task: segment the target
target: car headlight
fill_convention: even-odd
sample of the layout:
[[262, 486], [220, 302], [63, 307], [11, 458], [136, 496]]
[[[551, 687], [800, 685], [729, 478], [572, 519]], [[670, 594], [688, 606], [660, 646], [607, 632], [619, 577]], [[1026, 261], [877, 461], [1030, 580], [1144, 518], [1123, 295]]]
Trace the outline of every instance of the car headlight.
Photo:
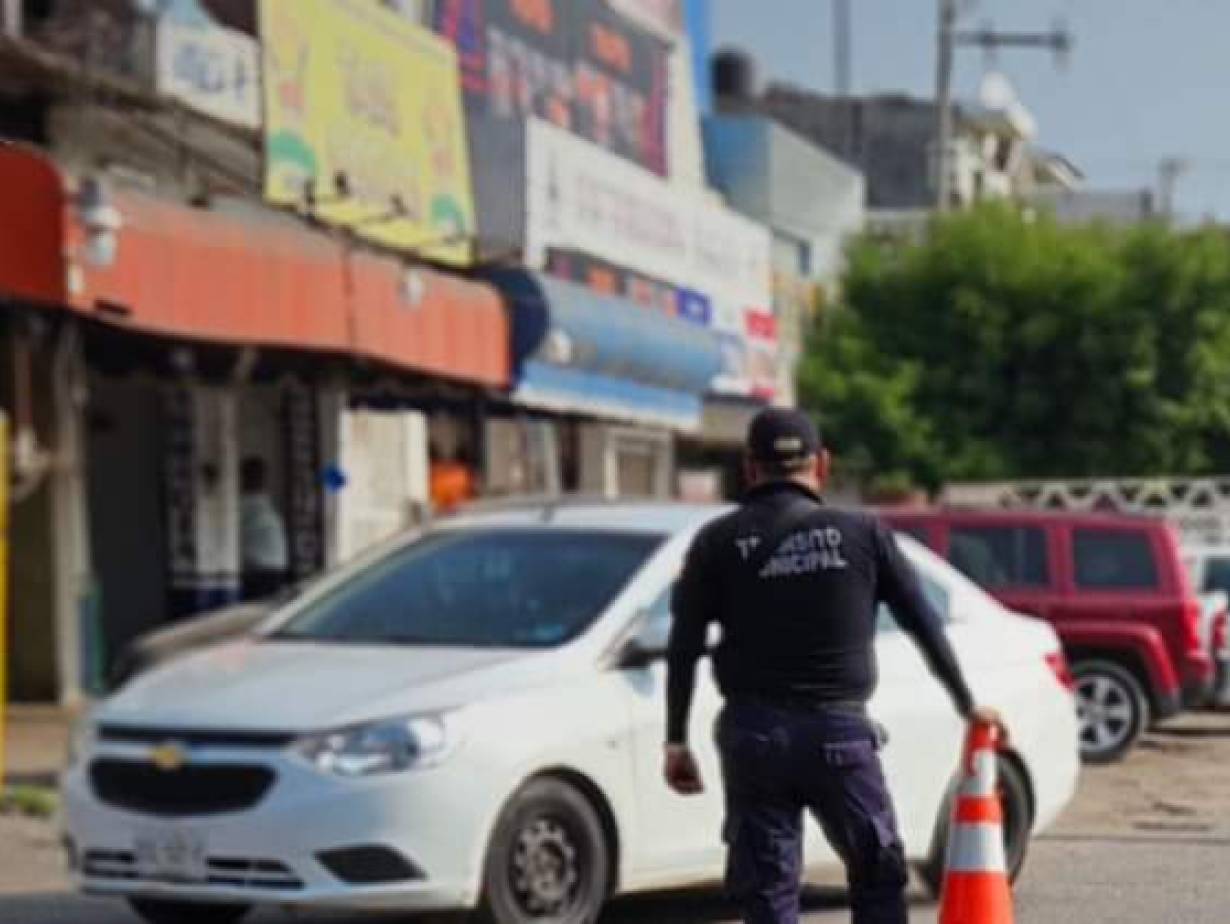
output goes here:
[[436, 714], [382, 721], [302, 738], [295, 749], [321, 771], [345, 777], [359, 777], [398, 772], [435, 766], [444, 761], [456, 747], [458, 735], [454, 722], [444, 715]]

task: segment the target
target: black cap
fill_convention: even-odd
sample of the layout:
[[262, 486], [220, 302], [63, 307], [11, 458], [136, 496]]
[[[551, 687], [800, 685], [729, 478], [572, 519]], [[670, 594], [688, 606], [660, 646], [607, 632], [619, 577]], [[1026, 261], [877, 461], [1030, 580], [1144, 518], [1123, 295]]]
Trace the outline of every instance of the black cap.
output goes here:
[[753, 460], [763, 463], [784, 466], [791, 466], [819, 453], [823, 447], [819, 431], [807, 415], [797, 410], [777, 408], [768, 408], [757, 414], [750, 425], [747, 438], [747, 451]]

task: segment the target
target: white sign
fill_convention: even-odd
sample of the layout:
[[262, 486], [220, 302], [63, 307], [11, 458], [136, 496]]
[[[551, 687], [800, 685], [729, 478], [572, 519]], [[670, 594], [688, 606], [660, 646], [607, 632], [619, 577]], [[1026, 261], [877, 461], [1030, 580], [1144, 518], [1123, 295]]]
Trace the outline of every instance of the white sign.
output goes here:
[[683, 0], [607, 0], [609, 6], [633, 21], [669, 40], [678, 37], [684, 31]]
[[255, 39], [241, 32], [220, 26], [191, 25], [164, 17], [158, 22], [156, 38], [156, 88], [159, 93], [175, 98], [200, 111], [221, 120], [252, 128], [260, 128], [262, 95], [259, 45]]
[[728, 209], [701, 192], [676, 187], [652, 173], [543, 120], [529, 120], [527, 131], [527, 205], [526, 258], [529, 265], [543, 269], [549, 248], [576, 250], [710, 298], [717, 314], [730, 320], [717, 326], [741, 327], [744, 311], [769, 309], [771, 302], [770, 234], [764, 227]]

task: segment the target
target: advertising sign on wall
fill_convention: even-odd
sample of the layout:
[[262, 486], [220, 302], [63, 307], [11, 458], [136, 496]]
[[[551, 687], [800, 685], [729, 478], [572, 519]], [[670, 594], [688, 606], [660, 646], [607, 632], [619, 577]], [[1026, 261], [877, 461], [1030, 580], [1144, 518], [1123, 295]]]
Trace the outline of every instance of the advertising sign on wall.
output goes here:
[[520, 132], [525, 119], [536, 115], [663, 176], [667, 169], [665, 112], [668, 102], [669, 44], [615, 12], [604, 0], [437, 0], [435, 30], [457, 47], [467, 102], [473, 111], [506, 120], [510, 131]]
[[770, 236], [766, 229], [728, 209], [701, 193], [678, 189], [648, 172], [613, 156], [542, 120], [532, 120], [528, 128], [526, 258], [531, 266], [544, 266], [549, 248], [570, 248], [614, 262], [640, 273], [737, 306], [737, 326], [742, 329], [744, 309], [764, 309], [771, 304]]
[[163, 15], [156, 25], [155, 81], [157, 91], [217, 119], [250, 128], [258, 128], [261, 120], [261, 82], [259, 45], [254, 38], [239, 31], [205, 23], [179, 21]]
[[266, 195], [272, 202], [303, 208], [308, 187], [317, 195], [316, 213], [324, 220], [353, 228], [357, 235], [396, 249], [412, 251], [455, 264], [468, 262], [475, 220], [456, 54], [448, 43], [370, 0], [261, 0], [266, 112]]
[[685, 311], [702, 311], [687, 299], [688, 294], [667, 283], [641, 275], [611, 262], [569, 250], [552, 248], [548, 253], [545, 268], [551, 276], [582, 284], [595, 291], [609, 295], [615, 295], [647, 308], [673, 317], [685, 315]]

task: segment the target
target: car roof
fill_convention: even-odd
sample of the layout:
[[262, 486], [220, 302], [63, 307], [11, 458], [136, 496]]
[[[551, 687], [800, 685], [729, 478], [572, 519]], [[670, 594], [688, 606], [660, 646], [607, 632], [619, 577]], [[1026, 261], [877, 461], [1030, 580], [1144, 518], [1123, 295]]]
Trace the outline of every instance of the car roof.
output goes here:
[[721, 504], [696, 504], [662, 501], [610, 501], [587, 499], [556, 498], [545, 500], [532, 500], [470, 505], [454, 515], [438, 521], [437, 526], [443, 529], [458, 529], [480, 527], [549, 527], [571, 529], [597, 529], [627, 531], [645, 531], [672, 535], [694, 531], [734, 507]]
[[970, 508], [954, 506], [950, 507], [918, 508], [882, 508], [877, 512], [890, 522], [921, 522], [959, 519], [964, 521], [977, 520], [996, 522], [1008, 520], [1075, 525], [1102, 526], [1122, 526], [1127, 524], [1141, 526], [1165, 526], [1165, 521], [1159, 517], [1133, 513], [1097, 512], [1027, 508]]

